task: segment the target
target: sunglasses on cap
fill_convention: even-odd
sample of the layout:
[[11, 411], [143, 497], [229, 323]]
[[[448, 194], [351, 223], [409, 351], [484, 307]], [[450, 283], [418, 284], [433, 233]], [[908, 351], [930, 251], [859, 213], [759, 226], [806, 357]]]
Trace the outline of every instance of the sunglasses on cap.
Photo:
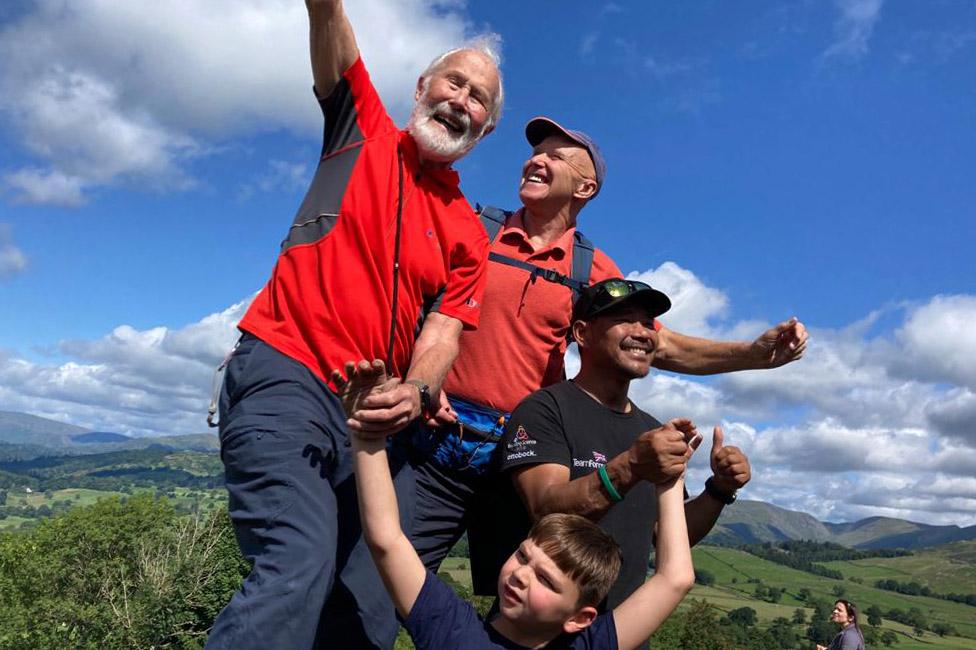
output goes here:
[[574, 308], [573, 320], [590, 318], [621, 303], [633, 300], [643, 304], [651, 315], [655, 317], [667, 311], [671, 305], [667, 296], [644, 282], [635, 280], [627, 280], [618, 278], [605, 280], [590, 286], [583, 291]]

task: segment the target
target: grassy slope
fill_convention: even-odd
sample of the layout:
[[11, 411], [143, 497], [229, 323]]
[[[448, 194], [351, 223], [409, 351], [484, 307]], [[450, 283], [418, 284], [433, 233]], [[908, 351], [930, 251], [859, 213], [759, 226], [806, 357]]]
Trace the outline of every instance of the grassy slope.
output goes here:
[[935, 591], [941, 593], [976, 593], [976, 541], [967, 541], [916, 551], [913, 556], [894, 558], [876, 558], [852, 561], [841, 561], [825, 563], [827, 567], [841, 571], [845, 577], [862, 577], [866, 584], [871, 584], [880, 579], [892, 579], [902, 582], [917, 582], [928, 586]]

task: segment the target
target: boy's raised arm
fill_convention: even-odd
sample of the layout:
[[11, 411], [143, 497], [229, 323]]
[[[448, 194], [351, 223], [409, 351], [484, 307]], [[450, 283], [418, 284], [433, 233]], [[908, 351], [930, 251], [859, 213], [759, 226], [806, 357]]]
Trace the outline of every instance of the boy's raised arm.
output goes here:
[[656, 486], [659, 511], [656, 551], [656, 570], [651, 578], [613, 611], [619, 646], [621, 650], [639, 647], [669, 616], [694, 584], [694, 574], [684, 510], [684, 476]]
[[[400, 616], [408, 616], [426, 579], [426, 569], [401, 528], [397, 501], [388, 462], [385, 439], [371, 440], [363, 437], [354, 431], [350, 431], [354, 460], [357, 491], [363, 534], [380, 575]], [[361, 372], [377, 372], [379, 383], [386, 383], [385, 371], [382, 367], [382, 362], [375, 362], [371, 368]], [[355, 372], [368, 365], [364, 363]]]

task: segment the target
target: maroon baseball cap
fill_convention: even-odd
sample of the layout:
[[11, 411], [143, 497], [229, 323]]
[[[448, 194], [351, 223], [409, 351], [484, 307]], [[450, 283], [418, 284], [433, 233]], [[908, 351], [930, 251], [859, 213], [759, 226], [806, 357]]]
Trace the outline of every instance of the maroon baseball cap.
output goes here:
[[528, 141], [533, 147], [551, 135], [561, 135], [585, 148], [593, 163], [596, 175], [597, 189], [594, 196], [598, 193], [602, 186], [606, 171], [606, 165], [601, 152], [595, 141], [584, 132], [565, 128], [550, 118], [539, 116], [532, 119], [526, 124], [525, 133]]

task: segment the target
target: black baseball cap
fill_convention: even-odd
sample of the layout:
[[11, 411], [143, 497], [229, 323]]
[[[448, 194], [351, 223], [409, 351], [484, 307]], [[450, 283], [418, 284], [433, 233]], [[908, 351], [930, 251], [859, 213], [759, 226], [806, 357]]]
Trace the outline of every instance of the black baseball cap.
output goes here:
[[656, 318], [670, 309], [671, 301], [664, 293], [641, 281], [612, 278], [594, 284], [582, 290], [574, 305], [571, 323], [580, 320], [587, 321], [600, 314], [624, 304], [637, 304], [645, 308], [652, 318]]
[[588, 135], [582, 131], [567, 129], [550, 118], [539, 116], [532, 119], [526, 124], [525, 131], [526, 137], [530, 145], [535, 146], [546, 138], [554, 134], [563, 136], [586, 149], [593, 163], [596, 175], [597, 189], [593, 196], [597, 194], [601, 188], [606, 174], [606, 165], [601, 152], [595, 141]]

